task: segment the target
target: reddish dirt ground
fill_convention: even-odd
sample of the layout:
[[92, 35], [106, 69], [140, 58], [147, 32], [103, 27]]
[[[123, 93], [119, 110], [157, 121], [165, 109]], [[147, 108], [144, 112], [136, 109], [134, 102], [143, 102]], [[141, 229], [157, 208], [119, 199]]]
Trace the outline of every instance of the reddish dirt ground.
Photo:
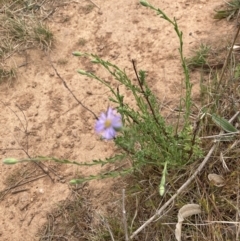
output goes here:
[[[7, 82], [0, 85], [1, 100], [0, 127], [0, 159], [9, 157], [22, 158], [40, 156], [54, 156], [58, 158], [66, 158], [80, 162], [89, 162], [93, 160], [110, 156], [114, 150], [113, 142], [102, 141], [94, 132], [94, 125], [95, 121], [92, 115], [80, 106], [65, 87], [51, 66], [51, 62], [76, 96], [97, 115], [111, 104], [108, 99], [108, 90], [103, 86], [95, 81], [77, 74], [76, 69], [93, 70], [92, 64], [85, 59], [72, 56], [73, 51], [94, 53], [126, 70], [130, 77], [135, 77], [131, 64], [131, 59], [137, 60], [138, 68], [148, 70], [148, 83], [161, 102], [173, 107], [177, 103], [181, 81], [183, 77], [178, 50], [179, 42], [171, 26], [152, 11], [140, 5], [138, 1], [114, 0], [96, 1], [99, 7], [90, 8], [91, 2], [87, 1], [71, 1], [58, 7], [55, 12], [48, 20], [48, 24], [54, 33], [55, 43], [51, 51], [47, 54], [40, 50], [27, 50], [19, 55], [14, 55], [11, 60], [16, 66], [26, 63], [28, 64], [18, 69], [18, 77], [11, 85]], [[1, 178], [0, 189], [6, 191], [8, 187], [22, 180], [32, 180], [35, 176], [40, 178], [19, 187], [10, 189], [1, 199], [0, 210], [1, 217], [0, 240], [4, 241], [21, 240], [29, 241], [38, 240], [36, 236], [37, 231], [46, 220], [46, 214], [61, 200], [66, 199], [70, 192], [68, 181], [82, 173], [86, 175], [97, 173], [101, 168], [79, 168], [74, 166], [46, 163], [43, 171], [36, 165], [20, 164], [13, 166], [0, 165]], [[207, 1], [203, 0], [160, 1], [153, 0], [149, 1], [167, 13], [169, 17], [176, 17], [180, 28], [184, 34], [184, 53], [188, 56], [194, 46], [213, 38], [218, 39], [226, 43], [229, 34], [233, 29], [231, 25], [213, 20], [213, 11], [223, 3], [218, 0]], [[93, 204], [98, 210], [107, 205], [112, 205], [108, 201], [110, 196], [109, 181], [96, 181], [88, 187]], [[192, 78], [194, 98], [198, 99], [199, 85], [199, 75]], [[98, 74], [112, 80], [98, 67], [94, 67]], [[52, 176], [53, 182], [47, 174]]]

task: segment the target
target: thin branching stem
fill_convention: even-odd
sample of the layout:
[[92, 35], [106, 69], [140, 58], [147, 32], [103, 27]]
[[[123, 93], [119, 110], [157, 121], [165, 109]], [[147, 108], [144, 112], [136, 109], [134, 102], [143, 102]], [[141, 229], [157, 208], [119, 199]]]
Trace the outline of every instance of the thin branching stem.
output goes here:
[[[191, 100], [191, 90], [192, 86], [190, 82], [189, 70], [188, 69], [186, 61], [183, 55], [183, 37], [182, 39], [183, 33], [179, 30], [177, 22], [175, 18], [172, 20], [160, 9], [156, 8], [149, 3], [145, 0], [141, 0], [140, 2], [143, 6], [148, 7], [153, 10], [156, 11], [159, 16], [167, 21], [171, 24], [173, 25], [174, 29], [177, 34], [179, 41], [179, 46], [180, 44], [179, 51], [182, 65], [185, 78], [185, 83], [186, 93], [184, 103], [185, 101], [184, 121], [184, 126], [183, 130], [189, 126], [189, 118], [191, 110], [192, 103]], [[180, 113], [179, 111], [178, 121], [176, 127], [175, 135], [176, 133], [177, 135], [180, 119]], [[180, 99], [180, 109], [182, 109], [182, 96]], [[182, 95], [182, 89], [181, 91], [181, 97]]]
[[135, 62], [133, 59], [132, 62], [135, 74], [137, 78], [139, 86], [140, 86], [142, 92], [144, 97], [146, 100], [151, 111], [153, 117], [156, 123], [159, 127], [161, 127], [162, 130], [165, 136], [167, 137], [167, 134], [165, 129], [160, 125], [156, 116], [156, 114], [152, 105], [149, 99], [149, 97], [143, 87], [143, 82], [142, 84], [139, 78]]
[[82, 103], [75, 95], [68, 86], [66, 82], [61, 76], [58, 72], [54, 65], [53, 64], [51, 60], [50, 59], [50, 63], [55, 72], [62, 82], [64, 86], [71, 94], [78, 103], [80, 105], [85, 109], [91, 113], [94, 117], [97, 121], [98, 119], [98, 118], [96, 114]]

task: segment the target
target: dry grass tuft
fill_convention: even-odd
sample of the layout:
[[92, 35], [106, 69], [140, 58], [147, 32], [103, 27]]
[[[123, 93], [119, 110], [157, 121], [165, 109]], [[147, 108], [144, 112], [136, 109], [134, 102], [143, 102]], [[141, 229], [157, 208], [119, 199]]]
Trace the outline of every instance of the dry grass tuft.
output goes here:
[[[0, 28], [1, 33], [0, 38], [0, 61], [1, 65], [0, 70], [0, 82], [6, 80], [11, 79], [16, 76], [15, 74], [17, 66], [6, 67], [8, 62], [14, 55], [19, 54], [23, 51], [30, 48], [39, 48], [45, 51], [47, 51], [52, 48], [54, 42], [54, 38], [53, 33], [49, 28], [46, 21], [50, 15], [54, 12], [59, 1], [35, 1], [37, 2], [29, 1], [1, 1], [0, 4], [0, 23], [1, 21]], [[14, 68], [15, 72], [12, 72]]]
[[85, 188], [79, 188], [76, 190], [72, 190], [71, 195], [65, 200], [59, 203], [57, 207], [50, 213], [47, 216], [47, 223], [39, 231], [39, 240], [43, 241], [48, 240], [62, 240], [83, 241], [88, 240], [89, 233], [91, 232], [92, 220], [92, 212], [91, 205], [88, 200], [88, 195]]

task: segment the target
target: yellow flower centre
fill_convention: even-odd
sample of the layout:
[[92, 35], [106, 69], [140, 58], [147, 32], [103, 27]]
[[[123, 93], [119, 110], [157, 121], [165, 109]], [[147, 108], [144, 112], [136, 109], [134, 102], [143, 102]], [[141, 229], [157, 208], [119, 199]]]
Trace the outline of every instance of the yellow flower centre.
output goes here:
[[109, 128], [111, 125], [111, 120], [109, 120], [107, 119], [104, 124], [105, 128]]

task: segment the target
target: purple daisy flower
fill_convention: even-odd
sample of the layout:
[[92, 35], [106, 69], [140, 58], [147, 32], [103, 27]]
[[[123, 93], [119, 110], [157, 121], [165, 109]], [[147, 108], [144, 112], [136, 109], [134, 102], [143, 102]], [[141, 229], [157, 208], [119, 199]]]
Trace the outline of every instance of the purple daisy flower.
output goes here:
[[103, 138], [108, 140], [112, 139], [116, 136], [116, 132], [120, 130], [122, 126], [122, 119], [120, 114], [115, 110], [109, 107], [106, 113], [101, 113], [101, 115], [97, 121], [95, 127], [95, 131], [99, 134], [101, 134]]

